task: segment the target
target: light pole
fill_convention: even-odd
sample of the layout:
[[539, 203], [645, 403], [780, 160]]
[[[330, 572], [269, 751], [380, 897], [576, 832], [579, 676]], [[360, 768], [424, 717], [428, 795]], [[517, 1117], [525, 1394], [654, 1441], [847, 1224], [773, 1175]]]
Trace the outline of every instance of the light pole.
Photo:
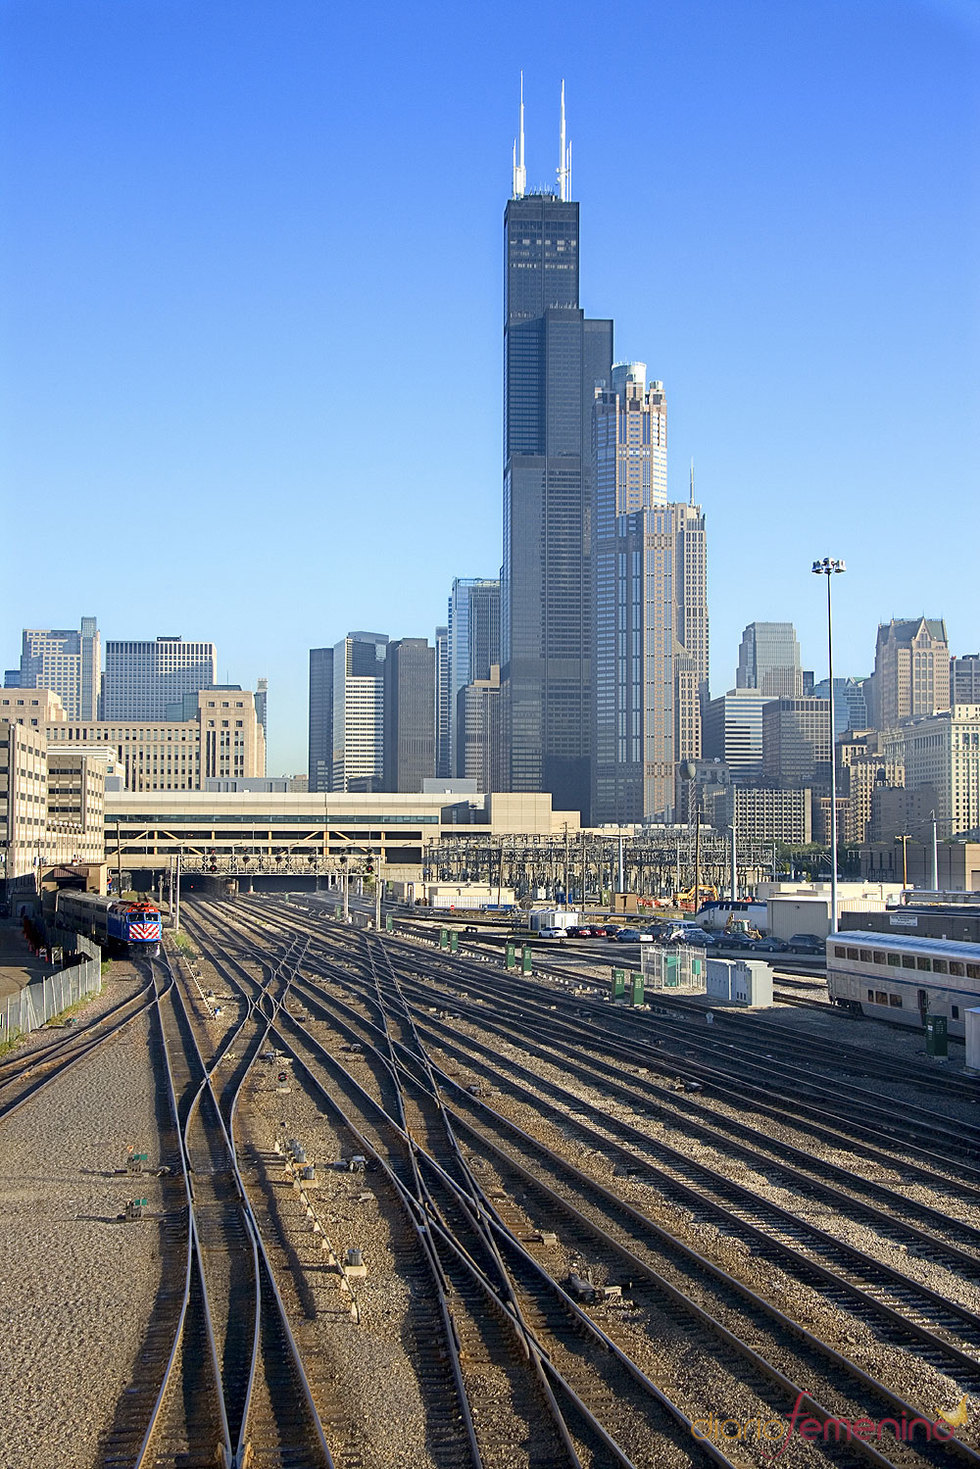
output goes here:
[[837, 893], [838, 881], [835, 733], [833, 654], [831, 583], [834, 575], [846, 572], [845, 561], [825, 557], [812, 563], [812, 574], [826, 576], [827, 595], [828, 659], [831, 794], [830, 827], [831, 863], [831, 932], [837, 932], [838, 920]]

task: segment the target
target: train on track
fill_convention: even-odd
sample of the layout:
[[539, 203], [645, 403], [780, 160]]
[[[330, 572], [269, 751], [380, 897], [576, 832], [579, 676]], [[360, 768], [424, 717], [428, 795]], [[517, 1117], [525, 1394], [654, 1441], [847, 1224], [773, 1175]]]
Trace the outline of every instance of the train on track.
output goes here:
[[156, 957], [159, 953], [161, 937], [161, 920], [159, 910], [151, 904], [72, 890], [60, 890], [56, 898], [56, 923], [60, 928], [89, 937], [111, 952], [127, 954], [131, 957]]
[[826, 951], [828, 993], [831, 1002], [871, 1017], [923, 1028], [929, 1015], [946, 1017], [949, 1035], [965, 1036], [965, 1011], [980, 1004], [980, 944], [867, 932], [844, 931], [829, 936]]

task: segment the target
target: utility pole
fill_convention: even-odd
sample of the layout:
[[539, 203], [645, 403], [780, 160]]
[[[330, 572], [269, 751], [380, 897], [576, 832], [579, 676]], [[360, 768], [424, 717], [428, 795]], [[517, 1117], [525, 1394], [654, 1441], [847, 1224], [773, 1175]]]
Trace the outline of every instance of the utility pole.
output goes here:
[[934, 809], [930, 814], [932, 826], [932, 892], [939, 892], [938, 867], [938, 826], [936, 813]]
[[375, 876], [375, 929], [377, 933], [381, 930], [382, 907], [382, 891], [383, 887], [382, 876], [382, 846], [379, 841], [378, 855]]
[[701, 823], [700, 794], [699, 790], [695, 788], [694, 808], [695, 812], [695, 850], [693, 916], [697, 915], [700, 904], [701, 866], [701, 836], [700, 827]]

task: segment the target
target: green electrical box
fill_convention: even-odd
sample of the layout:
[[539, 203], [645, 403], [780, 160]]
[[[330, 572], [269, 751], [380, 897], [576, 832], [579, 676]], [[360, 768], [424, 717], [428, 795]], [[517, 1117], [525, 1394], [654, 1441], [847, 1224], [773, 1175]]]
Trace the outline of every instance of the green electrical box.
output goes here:
[[643, 973], [633, 972], [630, 977], [630, 990], [629, 1001], [632, 1006], [642, 1006], [645, 1002], [645, 991], [644, 978]]
[[624, 969], [620, 968], [612, 968], [611, 997], [614, 1001], [623, 1000], [625, 993], [625, 984], [626, 974]]
[[452, 953], [458, 953], [458, 932], [454, 929], [450, 934], [450, 949]]
[[530, 947], [526, 945], [523, 950], [522, 965], [522, 973], [529, 976], [532, 972], [532, 951]]
[[940, 1015], [926, 1015], [926, 1054], [935, 1057], [944, 1057], [948, 1056], [947, 1032], [948, 1028], [947, 1017]]
[[449, 931], [445, 928], [440, 929], [440, 948], [447, 951], [449, 947]]
[[394, 924], [393, 915], [388, 914], [385, 921], [386, 925], [386, 931], [390, 933], [394, 932]]
[[506, 946], [505, 967], [508, 970], [513, 970], [516, 966], [516, 948], [514, 942], [507, 942]]

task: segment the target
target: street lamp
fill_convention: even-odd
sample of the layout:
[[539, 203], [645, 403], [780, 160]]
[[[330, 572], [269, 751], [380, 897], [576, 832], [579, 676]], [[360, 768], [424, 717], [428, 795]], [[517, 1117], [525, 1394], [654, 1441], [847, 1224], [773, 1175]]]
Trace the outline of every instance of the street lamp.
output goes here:
[[812, 563], [812, 574], [826, 576], [827, 596], [830, 749], [831, 795], [830, 826], [831, 861], [831, 932], [836, 932], [838, 924], [837, 892], [838, 879], [835, 731], [833, 655], [831, 583], [834, 575], [842, 573], [846, 570], [844, 561], [825, 557]]

